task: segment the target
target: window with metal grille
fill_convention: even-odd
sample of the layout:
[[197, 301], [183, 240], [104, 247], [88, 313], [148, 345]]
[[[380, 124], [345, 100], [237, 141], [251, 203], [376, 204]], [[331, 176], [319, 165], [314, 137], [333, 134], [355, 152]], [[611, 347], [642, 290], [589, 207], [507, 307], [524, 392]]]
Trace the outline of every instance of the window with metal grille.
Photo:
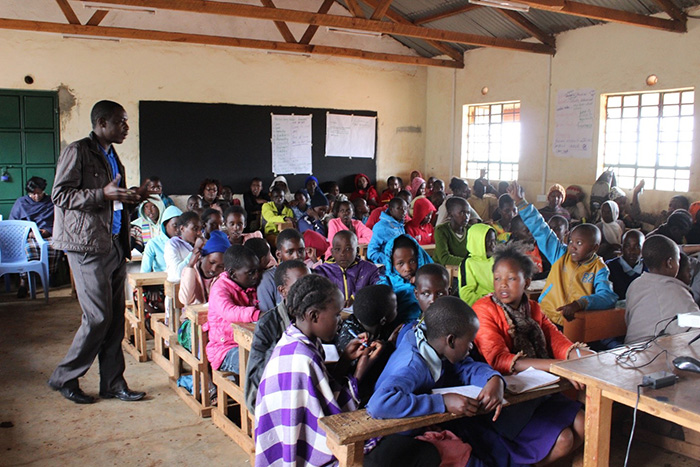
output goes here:
[[462, 161], [461, 176], [474, 179], [479, 178], [481, 170], [487, 170], [487, 177], [491, 180], [518, 180], [518, 165], [520, 153], [520, 101], [487, 104], [465, 105], [463, 109]]
[[689, 191], [689, 184], [693, 139], [694, 117], [694, 92], [693, 88], [667, 91], [629, 94], [612, 94], [604, 96], [605, 111], [603, 157], [603, 169], [613, 169], [617, 176], [617, 183], [624, 188], [633, 188], [644, 178], [646, 188], [650, 189], [683, 192]]

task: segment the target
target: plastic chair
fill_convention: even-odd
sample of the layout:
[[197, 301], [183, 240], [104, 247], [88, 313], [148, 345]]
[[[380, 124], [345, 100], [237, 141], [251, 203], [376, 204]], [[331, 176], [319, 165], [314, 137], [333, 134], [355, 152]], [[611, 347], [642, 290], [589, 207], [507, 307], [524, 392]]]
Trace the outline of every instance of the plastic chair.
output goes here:
[[[35, 222], [15, 220], [0, 221], [0, 277], [10, 273], [27, 273], [36, 272], [41, 278], [46, 303], [48, 302], [49, 294], [49, 267], [48, 242], [42, 236]], [[26, 252], [27, 239], [30, 229], [40, 248], [40, 260], [28, 261]], [[29, 274], [28, 279], [31, 298], [36, 299], [36, 290], [34, 278]], [[9, 286], [8, 276], [5, 283]]]

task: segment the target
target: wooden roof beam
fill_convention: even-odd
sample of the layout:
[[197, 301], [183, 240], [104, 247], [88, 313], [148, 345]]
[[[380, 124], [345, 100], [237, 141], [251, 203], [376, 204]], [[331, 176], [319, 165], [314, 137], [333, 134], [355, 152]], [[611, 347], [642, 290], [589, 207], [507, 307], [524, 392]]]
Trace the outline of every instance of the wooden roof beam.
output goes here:
[[106, 10], [97, 10], [91, 17], [86, 24], [90, 26], [98, 26], [108, 13], [108, 11]]
[[394, 54], [370, 52], [357, 49], [292, 43], [216, 36], [114, 27], [80, 25], [0, 18], [0, 29], [18, 30], [99, 37], [142, 40], [147, 40], [235, 47], [307, 54], [316, 54], [411, 65], [446, 67], [451, 68], [463, 68], [464, 64], [451, 60], [444, 60], [413, 56]]
[[62, 11], [67, 20], [71, 24], [77, 25], [81, 24], [76, 14], [70, 5], [67, 0], [56, 0], [56, 2]]
[[375, 20], [380, 20], [384, 17], [390, 6], [393, 0], [381, 0], [375, 9], [370, 19]]
[[553, 12], [603, 21], [630, 25], [675, 32], [687, 32], [686, 24], [678, 21], [642, 15], [635, 13], [566, 0], [517, 0], [521, 3], [527, 4], [532, 8], [545, 10]]
[[446, 10], [428, 15], [417, 19], [413, 21], [413, 24], [420, 25], [440, 20], [449, 17], [464, 13], [473, 10], [480, 8], [480, 6], [468, 3], [448, 10]]
[[496, 9], [509, 20], [524, 30], [543, 43], [553, 47], [555, 46], [555, 37], [546, 33], [518, 12], [504, 9]]
[[[296, 40], [290, 30], [286, 23], [281, 21], [273, 21], [276, 27], [282, 36], [285, 41], [289, 43], [296, 43]], [[276, 8], [272, 0], [261, 0], [261, 2], [265, 7], [270, 8]]]
[[[299, 41], [300, 44], [309, 44], [312, 39], [320, 26], [311, 25], [307, 27], [307, 28], [301, 39]], [[324, 0], [324, 1], [318, 11], [319, 14], [323, 14], [327, 13], [335, 2], [335, 0]]]
[[676, 6], [676, 4], [671, 0], [654, 0], [656, 4], [657, 4], [674, 20], [681, 22], [685, 24], [687, 21], [687, 16], [685, 12]]
[[353, 16], [360, 18], [365, 18], [364, 12], [363, 11], [360, 5], [357, 0], [345, 0], [349, 10]]
[[464, 44], [490, 47], [546, 54], [554, 54], [554, 49], [547, 45], [464, 33], [382, 21], [336, 15], [322, 14], [305, 11], [282, 9], [278, 8], [274, 9], [250, 5], [198, 0], [100, 0], [101, 3], [117, 5], [142, 6], [158, 9], [231, 16], [290, 22], [343, 28], [383, 33], [388, 34]]

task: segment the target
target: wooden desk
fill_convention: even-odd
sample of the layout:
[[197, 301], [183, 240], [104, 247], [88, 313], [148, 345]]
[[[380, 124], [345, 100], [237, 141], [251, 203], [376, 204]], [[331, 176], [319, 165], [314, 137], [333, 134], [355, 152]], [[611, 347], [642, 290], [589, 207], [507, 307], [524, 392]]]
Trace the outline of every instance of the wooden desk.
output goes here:
[[139, 362], [144, 362], [148, 360], [148, 355], [146, 345], [146, 326], [144, 292], [145, 287], [164, 284], [167, 274], [164, 272], [153, 272], [149, 273], [128, 273], [128, 284], [135, 292], [135, 300], [132, 307], [125, 307], [125, 331], [122, 346], [124, 350], [131, 355]]
[[563, 332], [572, 342], [591, 342], [599, 340], [626, 335], [625, 309], [619, 308], [614, 309], [582, 311], [575, 313], [575, 318], [571, 321], [564, 320], [563, 325], [564, 329]]
[[[605, 466], [609, 465], [612, 402], [618, 402], [634, 408], [637, 397], [637, 385], [641, 384], [643, 375], [663, 370], [668, 370], [667, 360], [664, 355], [659, 356], [654, 362], [641, 369], [630, 369], [620, 366], [616, 361], [616, 356], [625, 349], [621, 348], [573, 360], [559, 362], [551, 365], [551, 371], [563, 377], [586, 384], [586, 411], [584, 461], [584, 467]], [[680, 377], [675, 385], [660, 389], [642, 388], [638, 409], [696, 431], [700, 430], [700, 374], [685, 371], [673, 370]], [[700, 359], [700, 347], [686, 345], [698, 332], [692, 332], [671, 336], [667, 336], [660, 338], [646, 350], [637, 354], [637, 360], [633, 364], [637, 367], [648, 362], [665, 349], [668, 353], [668, 363], [676, 356], [690, 356]]]
[[434, 254], [436, 247], [436, 245], [434, 244], [429, 244], [425, 245], [420, 245], [428, 254], [432, 258]]
[[[359, 467], [363, 465], [363, 449], [365, 440], [380, 436], [384, 436], [442, 423], [464, 417], [449, 413], [442, 413], [423, 416], [398, 419], [373, 419], [364, 409], [356, 411], [338, 414], [321, 418], [319, 422], [326, 433], [328, 447], [338, 460], [341, 467]], [[509, 405], [514, 404], [570, 389], [571, 385], [568, 381], [564, 380], [551, 387], [516, 395], [505, 394]]]

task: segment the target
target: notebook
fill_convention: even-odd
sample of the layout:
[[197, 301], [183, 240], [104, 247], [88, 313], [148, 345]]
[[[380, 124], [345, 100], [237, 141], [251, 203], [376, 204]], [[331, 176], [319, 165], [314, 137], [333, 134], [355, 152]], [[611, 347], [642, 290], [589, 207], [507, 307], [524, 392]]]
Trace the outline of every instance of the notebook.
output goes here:
[[560, 377], [544, 371], [529, 367], [529, 368], [515, 375], [504, 376], [507, 385], [506, 390], [511, 393], [517, 394], [548, 386], [552, 385], [560, 380]]

